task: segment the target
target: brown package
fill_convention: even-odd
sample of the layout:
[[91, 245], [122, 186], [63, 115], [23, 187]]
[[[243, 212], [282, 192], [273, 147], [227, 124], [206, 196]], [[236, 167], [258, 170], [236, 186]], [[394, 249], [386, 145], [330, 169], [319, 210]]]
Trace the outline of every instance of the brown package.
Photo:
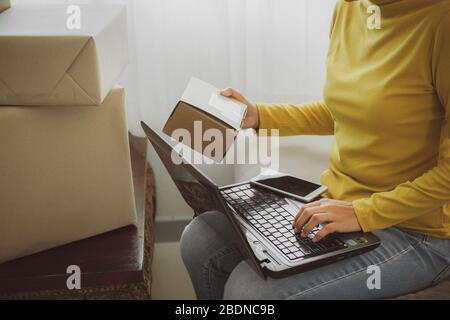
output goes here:
[[[163, 129], [164, 133], [176, 139], [174, 131], [181, 129], [186, 129], [189, 133], [191, 138], [190, 141], [180, 141], [192, 149], [203, 154], [216, 161], [222, 160], [233, 143], [237, 135], [237, 131], [231, 126], [227, 124], [223, 121], [187, 103], [180, 101], [175, 108], [166, 123]], [[210, 129], [216, 129], [220, 131], [222, 137], [221, 152], [216, 153], [216, 148], [210, 154], [207, 149], [211, 142], [204, 139], [199, 140], [201, 143], [196, 144], [194, 140], [205, 136], [205, 132]]]

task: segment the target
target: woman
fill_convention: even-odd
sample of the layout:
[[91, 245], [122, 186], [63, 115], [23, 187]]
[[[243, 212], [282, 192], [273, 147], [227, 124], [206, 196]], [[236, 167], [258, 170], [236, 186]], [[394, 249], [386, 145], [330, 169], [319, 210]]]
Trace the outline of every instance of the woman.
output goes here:
[[[332, 232], [372, 231], [381, 239], [381, 245], [370, 252], [310, 271], [282, 279], [261, 280], [242, 259], [235, 243], [235, 237], [225, 218], [219, 213], [206, 213], [193, 220], [184, 233], [182, 239], [182, 255], [199, 299], [363, 299], [392, 297], [419, 290], [439, 282], [449, 275], [450, 254], [450, 0], [371, 0], [349, 1], [339, 0], [335, 9], [330, 36], [330, 46], [327, 59], [327, 78], [324, 90], [324, 101], [299, 105], [262, 104], [255, 105], [234, 89], [226, 89], [221, 94], [238, 100], [248, 105], [248, 113], [245, 123], [246, 128], [278, 128], [281, 135], [335, 135], [336, 141], [330, 156], [330, 167], [321, 177], [322, 183], [329, 187], [326, 199], [306, 205], [298, 214], [293, 223], [295, 229], [305, 234], [320, 223], [327, 225], [316, 235], [316, 242]], [[367, 285], [368, 267], [373, 265], [380, 267], [381, 289], [370, 289]], [[368, 23], [374, 3], [379, 7], [381, 14], [381, 29], [369, 28]]]

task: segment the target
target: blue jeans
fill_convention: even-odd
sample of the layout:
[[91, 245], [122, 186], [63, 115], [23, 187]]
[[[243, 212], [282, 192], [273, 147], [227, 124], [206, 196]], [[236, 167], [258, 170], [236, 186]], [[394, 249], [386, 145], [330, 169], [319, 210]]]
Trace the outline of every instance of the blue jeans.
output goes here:
[[[181, 240], [181, 254], [199, 299], [375, 299], [393, 297], [420, 290], [438, 283], [450, 274], [450, 240], [440, 239], [421, 234], [403, 231], [397, 228], [390, 228], [374, 232], [381, 240], [380, 246], [369, 252], [309, 271], [280, 279], [261, 279], [243, 259], [236, 243], [237, 236], [225, 216], [217, 211], [199, 215], [186, 227]], [[380, 289], [367, 287], [368, 280], [372, 273], [368, 273], [368, 266], [377, 265], [380, 271]]]

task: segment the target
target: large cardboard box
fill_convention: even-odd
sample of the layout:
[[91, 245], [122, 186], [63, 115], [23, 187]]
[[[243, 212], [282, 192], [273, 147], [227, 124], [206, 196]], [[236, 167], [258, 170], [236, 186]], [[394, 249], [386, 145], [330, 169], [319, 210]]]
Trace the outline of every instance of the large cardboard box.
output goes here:
[[[222, 160], [233, 143], [244, 120], [247, 110], [245, 105], [241, 103], [219, 95], [219, 89], [203, 81], [196, 78], [192, 78], [179, 101], [165, 124], [163, 128], [163, 132], [181, 143], [213, 160], [218, 161]], [[184, 131], [189, 134], [183, 135]], [[188, 139], [185, 138], [189, 135]]]
[[[68, 5], [20, 5], [14, 6], [0, 14], [0, 105], [99, 105], [116, 82], [118, 77], [128, 62], [128, 53], [126, 9], [123, 5], [79, 5], [80, 11], [67, 11]], [[71, 15], [80, 13], [80, 29], [76, 29], [78, 20], [71, 20]]]
[[10, 8], [10, 0], [0, 0], [0, 13], [5, 10], [9, 8]]
[[100, 107], [71, 106], [61, 107], [44, 106], [40, 107], [0, 107], [0, 263], [9, 260], [85, 238], [131, 224], [136, 223], [128, 138], [124, 107], [124, 89], [114, 88]]

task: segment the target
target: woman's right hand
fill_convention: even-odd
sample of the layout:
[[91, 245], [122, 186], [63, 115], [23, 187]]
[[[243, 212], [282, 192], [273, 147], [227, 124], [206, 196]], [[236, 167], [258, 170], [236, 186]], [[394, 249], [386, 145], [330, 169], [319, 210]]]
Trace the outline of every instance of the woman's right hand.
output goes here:
[[221, 90], [220, 94], [225, 97], [231, 98], [243, 103], [247, 106], [247, 112], [246, 117], [243, 124], [243, 128], [250, 128], [257, 129], [259, 126], [259, 118], [257, 106], [253, 103], [249, 101], [238, 91], [233, 88], [226, 88], [228, 89]]

